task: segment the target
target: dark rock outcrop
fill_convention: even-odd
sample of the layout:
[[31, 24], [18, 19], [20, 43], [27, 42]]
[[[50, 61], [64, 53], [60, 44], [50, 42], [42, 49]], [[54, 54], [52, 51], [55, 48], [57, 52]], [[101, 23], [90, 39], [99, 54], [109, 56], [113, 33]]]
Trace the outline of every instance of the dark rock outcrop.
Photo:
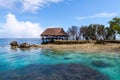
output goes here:
[[25, 42], [25, 43], [18, 44], [18, 42], [17, 41], [13, 41], [9, 44], [11, 45], [11, 49], [22, 48], [35, 48], [39, 47], [39, 45], [33, 44], [29, 44]]
[[19, 45], [19, 48], [30, 48], [31, 46], [32, 45], [25, 43], [23, 43]]
[[11, 47], [18, 47], [19, 46], [17, 42], [18, 41], [14, 41], [10, 43]]

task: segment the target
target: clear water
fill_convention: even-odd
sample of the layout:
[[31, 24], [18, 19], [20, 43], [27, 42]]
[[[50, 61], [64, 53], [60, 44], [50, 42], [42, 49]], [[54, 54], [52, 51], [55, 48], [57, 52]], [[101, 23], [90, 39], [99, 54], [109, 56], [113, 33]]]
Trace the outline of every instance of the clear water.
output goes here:
[[[110, 78], [112, 80], [120, 80], [120, 53], [109, 54], [103, 53], [85, 53], [74, 51], [61, 51], [46, 49], [36, 49], [26, 50], [16, 49], [14, 50], [7, 46], [8, 47], [0, 47], [0, 72], [3, 72], [11, 70], [18, 69], [25, 67], [32, 64], [34, 65], [35, 64], [39, 64], [43, 65], [44, 63], [44, 65], [59, 64], [63, 63], [65, 64], [74, 63], [78, 63], [83, 64], [94, 69], [99, 71]], [[111, 65], [106, 67], [101, 67], [93, 65], [93, 64], [91, 63], [95, 61], [102, 61], [107, 63]], [[33, 42], [34, 44], [34, 40], [33, 38], [31, 41], [33, 40], [32, 44]], [[40, 41], [38, 40], [40, 39], [36, 40], [36, 41]], [[39, 43], [37, 42], [35, 42], [35, 43]]]

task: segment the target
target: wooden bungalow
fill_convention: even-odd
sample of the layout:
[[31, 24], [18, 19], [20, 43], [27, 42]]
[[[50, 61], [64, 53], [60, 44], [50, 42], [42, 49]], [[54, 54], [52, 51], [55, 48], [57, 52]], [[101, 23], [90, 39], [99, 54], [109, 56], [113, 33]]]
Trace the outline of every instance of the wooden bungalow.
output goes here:
[[51, 43], [55, 41], [56, 40], [67, 40], [68, 35], [67, 34], [63, 29], [64, 28], [48, 28], [41, 34], [42, 42], [43, 43]]

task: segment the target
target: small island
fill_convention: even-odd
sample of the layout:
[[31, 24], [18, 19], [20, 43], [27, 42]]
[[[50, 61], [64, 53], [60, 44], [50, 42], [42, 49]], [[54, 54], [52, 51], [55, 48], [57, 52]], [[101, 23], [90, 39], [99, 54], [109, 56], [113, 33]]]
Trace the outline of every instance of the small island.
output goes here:
[[101, 24], [92, 24], [85, 26], [77, 27], [79, 26], [72, 26], [69, 28], [68, 29], [66, 33], [63, 29], [64, 28], [49, 28], [44, 31], [41, 35], [42, 39], [42, 44], [38, 47], [45, 48], [61, 50], [71, 50], [75, 51], [92, 52], [104, 52], [102, 53], [106, 52], [109, 53], [120, 52], [120, 39], [119, 41], [117, 36], [116, 38], [116, 36], [120, 35], [120, 28], [119, 24], [120, 18], [117, 17], [113, 18], [113, 19], [109, 21], [109, 27], [107, 27]]
[[14, 41], [10, 43], [11, 47], [14, 48], [42, 48], [49, 49], [66, 50], [80, 51], [87, 52], [105, 52], [109, 53], [114, 52], [120, 52], [120, 40], [117, 40], [116, 37], [120, 32], [120, 28], [118, 24], [119, 24], [120, 18], [115, 17], [110, 21], [109, 22], [110, 26], [108, 27], [103, 26], [105, 25], [99, 24], [91, 24], [87, 26], [81, 26], [80, 28], [77, 26], [73, 26], [69, 28], [68, 29], [66, 33], [63, 28], [48, 28], [44, 31], [40, 34], [42, 42], [41, 44], [30, 44], [26, 43], [18, 44], [17, 41]]
[[[103, 25], [99, 25], [98, 24], [94, 25], [90, 25], [87, 27], [81, 27], [79, 30], [76, 26], [72, 26], [72, 27], [68, 29], [68, 32], [66, 32], [62, 29], [64, 28], [48, 28], [41, 34], [41, 38], [42, 42], [41, 44], [32, 44], [24, 43], [18, 44], [17, 40], [10, 43], [12, 49], [13, 48], [42, 48], [47, 49], [64, 50], [74, 51], [91, 52], [102, 52], [111, 53], [120, 52], [120, 40], [115, 40], [115, 36], [114, 29], [113, 31], [109, 26], [109, 29], [107, 26], [106, 29]], [[109, 32], [110, 28], [112, 30], [112, 32], [110, 36]], [[76, 31], [80, 30], [81, 32], [78, 37], [78, 32]], [[84, 40], [80, 40], [80, 39], [82, 36]], [[99, 31], [96, 29], [100, 29]], [[90, 31], [92, 32], [90, 35]], [[86, 32], [84, 31], [85, 29], [86, 31]], [[108, 30], [107, 32], [105, 31]], [[73, 33], [74, 31], [74, 35]], [[97, 31], [97, 35], [96, 33]], [[83, 31], [85, 32], [82, 32]]]

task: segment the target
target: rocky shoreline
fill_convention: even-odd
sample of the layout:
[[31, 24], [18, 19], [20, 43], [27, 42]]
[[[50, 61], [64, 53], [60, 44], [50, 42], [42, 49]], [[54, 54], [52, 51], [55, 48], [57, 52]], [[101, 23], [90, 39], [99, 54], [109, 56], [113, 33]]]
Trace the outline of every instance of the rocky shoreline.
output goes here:
[[95, 52], [93, 53], [100, 52], [104, 53], [102, 52], [107, 53], [116, 53], [120, 52], [120, 44], [116, 43], [112, 43], [100, 44], [89, 43], [79, 44], [32, 44], [24, 43], [18, 44], [18, 42], [16, 41], [14, 41], [10, 43], [11, 47], [11, 48], [15, 49], [16, 48], [22, 48], [27, 49], [36, 48], [51, 49], [63, 51], [65, 50], [66, 52], [66, 50], [69, 51], [75, 51], [90, 52]]
[[87, 52], [92, 53], [90, 52], [95, 53], [99, 52], [102, 53], [119, 53], [120, 51], [120, 44], [116, 43], [112, 43], [100, 44], [88, 43], [84, 43], [86, 44], [60, 44], [62, 45], [54, 44], [43, 44], [39, 46], [40, 48], [49, 49], [53, 49], [62, 51], [66, 50], [65, 51], [67, 50], [68, 51], [74, 51]]
[[29, 44], [25, 42], [20, 44], [19, 45], [17, 41], [14, 41], [10, 43], [12, 49], [13, 48], [35, 48], [33, 47], [38, 48], [40, 46], [36, 44]]

